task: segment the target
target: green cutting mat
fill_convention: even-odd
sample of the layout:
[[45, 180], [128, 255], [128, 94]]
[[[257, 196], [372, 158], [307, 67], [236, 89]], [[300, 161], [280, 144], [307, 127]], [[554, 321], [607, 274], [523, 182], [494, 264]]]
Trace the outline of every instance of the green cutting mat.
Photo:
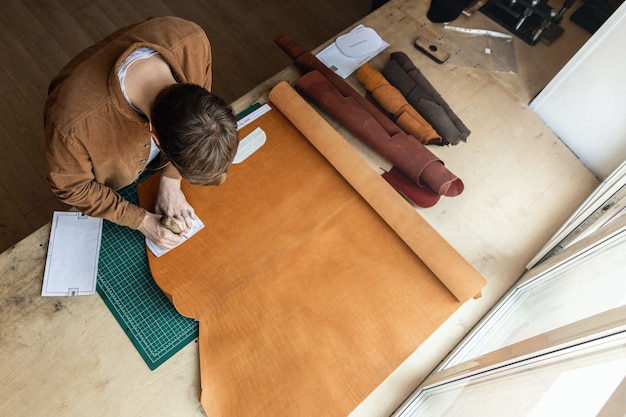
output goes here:
[[[105, 220], [103, 226], [101, 246], [99, 257], [97, 284], [97, 291], [121, 326], [150, 369], [154, 370], [190, 342], [198, 337], [198, 323], [179, 314], [154, 281], [149, 268], [144, 237], [141, 232], [109, 222]], [[122, 197], [135, 204], [139, 204], [135, 183], [119, 191]]]

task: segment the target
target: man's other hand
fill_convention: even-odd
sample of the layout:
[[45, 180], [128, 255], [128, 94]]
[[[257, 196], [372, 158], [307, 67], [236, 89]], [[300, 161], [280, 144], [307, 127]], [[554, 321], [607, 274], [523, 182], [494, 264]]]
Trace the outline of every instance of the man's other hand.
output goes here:
[[190, 230], [192, 226], [192, 220], [196, 218], [195, 212], [193, 208], [187, 201], [185, 196], [180, 187], [181, 180], [162, 176], [160, 182], [159, 189], [156, 200], [155, 212], [158, 214], [165, 214], [175, 219], [182, 229], [184, 233]]

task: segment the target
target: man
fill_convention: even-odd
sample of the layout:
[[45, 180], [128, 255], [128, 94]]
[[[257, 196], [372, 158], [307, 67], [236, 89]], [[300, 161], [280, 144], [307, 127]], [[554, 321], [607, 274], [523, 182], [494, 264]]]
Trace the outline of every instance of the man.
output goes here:
[[[190, 227], [195, 214], [180, 188], [182, 179], [196, 185], [218, 185], [223, 182], [237, 149], [238, 137], [235, 118], [231, 108], [209, 92], [212, 80], [210, 44], [203, 30], [197, 24], [175, 17], [161, 17], [148, 20], [119, 30], [81, 53], [66, 65], [50, 84], [44, 112], [48, 181], [57, 198], [88, 215], [107, 219], [118, 224], [140, 230], [144, 235], [165, 249], [173, 248], [182, 238], [164, 228], [159, 221], [161, 213], [174, 217], [184, 231]], [[163, 169], [154, 214], [121, 198], [115, 191], [134, 182], [145, 169]]]

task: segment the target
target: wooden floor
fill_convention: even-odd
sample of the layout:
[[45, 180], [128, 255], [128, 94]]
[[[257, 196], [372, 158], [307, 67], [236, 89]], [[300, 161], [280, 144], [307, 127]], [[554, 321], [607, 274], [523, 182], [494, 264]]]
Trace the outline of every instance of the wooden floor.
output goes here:
[[174, 15], [196, 21], [205, 29], [212, 43], [214, 59], [214, 92], [230, 103], [292, 62], [273, 44], [274, 36], [283, 31], [308, 49], [313, 49], [368, 13], [371, 3], [366, 0], [317, 0], [313, 2], [302, 0], [232, 0], [226, 1], [186, 0], [2, 0], [0, 6], [0, 144], [0, 252], [5, 250], [50, 220], [53, 210], [66, 208], [53, 197], [44, 180], [42, 110], [48, 82], [72, 56], [116, 29], [151, 16]]

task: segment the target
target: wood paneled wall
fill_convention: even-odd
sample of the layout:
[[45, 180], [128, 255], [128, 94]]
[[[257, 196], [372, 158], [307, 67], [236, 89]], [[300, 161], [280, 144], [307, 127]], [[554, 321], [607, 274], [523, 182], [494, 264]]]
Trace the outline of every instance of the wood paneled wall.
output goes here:
[[3, 0], [0, 6], [0, 144], [0, 252], [6, 249], [51, 220], [52, 210], [67, 209], [53, 197], [44, 180], [42, 110], [49, 81], [69, 59], [96, 41], [119, 28], [151, 16], [174, 15], [196, 21], [205, 29], [212, 43], [214, 58], [214, 92], [230, 103], [292, 62], [274, 45], [273, 39], [280, 32], [287, 33], [307, 49], [313, 49], [368, 13], [371, 2], [364, 0], [228, 0]]

